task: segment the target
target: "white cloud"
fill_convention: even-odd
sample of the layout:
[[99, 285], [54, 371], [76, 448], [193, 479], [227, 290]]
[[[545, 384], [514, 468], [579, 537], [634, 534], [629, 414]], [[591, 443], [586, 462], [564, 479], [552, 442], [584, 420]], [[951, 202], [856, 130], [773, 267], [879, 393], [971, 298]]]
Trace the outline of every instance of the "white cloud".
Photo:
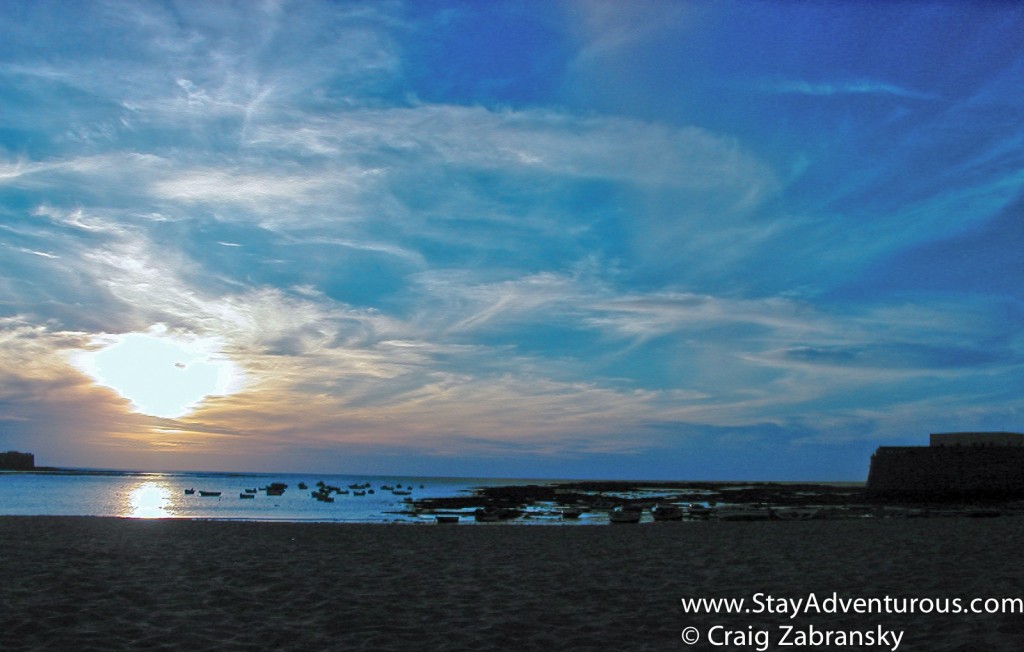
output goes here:
[[767, 82], [761, 86], [767, 92], [783, 94], [791, 94], [826, 97], [837, 95], [854, 95], [861, 94], [884, 95], [905, 98], [925, 100], [931, 100], [938, 99], [935, 95], [906, 88], [882, 81], [870, 80], [856, 80], [837, 82], [811, 82], [795, 80]]
[[259, 171], [254, 173], [240, 173], [214, 168], [187, 170], [153, 182], [153, 191], [157, 198], [187, 202], [203, 202], [257, 206], [276, 201], [308, 202], [316, 192], [327, 184], [327, 179], [298, 175], [277, 175]]
[[362, 109], [310, 120], [295, 125], [281, 124], [252, 130], [253, 141], [269, 148], [304, 148], [311, 153], [350, 157], [376, 154], [390, 167], [444, 164], [483, 169], [498, 169], [513, 173], [557, 175], [572, 178], [594, 178], [702, 192], [729, 193], [739, 202], [756, 202], [774, 191], [778, 184], [773, 172], [732, 139], [694, 127], [675, 128], [623, 118], [583, 116], [546, 110], [494, 111], [479, 107], [425, 105], [406, 108]]

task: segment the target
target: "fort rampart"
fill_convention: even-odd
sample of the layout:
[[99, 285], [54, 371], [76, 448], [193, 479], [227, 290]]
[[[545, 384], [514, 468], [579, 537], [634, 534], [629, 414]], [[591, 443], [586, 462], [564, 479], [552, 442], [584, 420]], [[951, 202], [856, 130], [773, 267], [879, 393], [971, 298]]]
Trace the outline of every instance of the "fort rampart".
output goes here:
[[961, 446], [938, 445], [927, 447], [879, 447], [872, 457], [867, 486], [869, 494], [876, 497], [918, 500], [987, 500], [1024, 498], [1024, 448], [1012, 446]]
[[35, 468], [34, 455], [30, 453], [25, 453], [14, 451], [8, 451], [6, 452], [0, 452], [0, 470], [32, 470]]

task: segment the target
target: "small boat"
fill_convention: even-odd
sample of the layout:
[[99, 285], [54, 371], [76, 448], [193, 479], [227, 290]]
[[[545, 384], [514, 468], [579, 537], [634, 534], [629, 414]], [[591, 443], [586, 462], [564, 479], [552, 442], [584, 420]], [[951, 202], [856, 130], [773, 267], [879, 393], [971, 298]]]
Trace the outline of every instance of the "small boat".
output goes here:
[[305, 482], [301, 482], [297, 485], [300, 490], [304, 490], [308, 489], [308, 487]]
[[436, 523], [442, 524], [457, 523], [459, 522], [460, 518], [458, 515], [436, 515], [435, 518]]
[[820, 510], [813, 508], [806, 508], [795, 507], [791, 508], [779, 508], [771, 510], [772, 517], [776, 520], [809, 520], [818, 518]]
[[317, 500], [321, 502], [334, 502], [334, 498], [331, 496], [331, 492], [324, 488], [321, 488], [311, 492], [311, 496]]
[[716, 518], [721, 521], [755, 521], [772, 520], [773, 514], [771, 510], [757, 506], [735, 505], [729, 505], [717, 509]]
[[514, 519], [522, 515], [522, 511], [511, 508], [503, 508], [492, 506], [484, 508], [478, 509], [474, 512], [474, 519], [479, 522], [493, 522]]
[[393, 495], [402, 495], [404, 496], [411, 495], [412, 492], [407, 490], [400, 490], [396, 489], [392, 491]]
[[567, 520], [575, 520], [579, 519], [582, 514], [582, 510], [574, 508], [563, 510], [560, 513], [561, 518]]
[[187, 495], [194, 495], [196, 491], [194, 488], [184, 489], [184, 494]]
[[389, 485], [381, 485], [380, 489], [383, 491], [390, 491], [394, 490], [395, 487], [393, 487]]
[[245, 490], [244, 488], [244, 493], [249, 494], [253, 494], [253, 495], [257, 493], [257, 489], [253, 488], [246, 488]]
[[279, 496], [283, 494], [288, 485], [283, 483], [272, 483], [266, 487], [265, 490], [268, 496]]
[[364, 496], [366, 495], [366, 491], [358, 490], [360, 491], [353, 491], [352, 494], [354, 496]]
[[640, 509], [631, 507], [619, 507], [609, 513], [609, 522], [615, 524], [632, 523], [639, 523], [642, 517], [642, 512]]
[[217, 497], [221, 496], [222, 492], [218, 491], [208, 491], [200, 490], [199, 492], [200, 496], [207, 497]]
[[716, 509], [706, 506], [700, 503], [691, 503], [687, 508], [688, 513], [691, 518], [703, 519], [707, 519], [716, 513]]
[[664, 505], [658, 504], [651, 510], [654, 521], [681, 521], [683, 517], [683, 512], [678, 506], [672, 505]]
[[498, 508], [488, 507], [487, 508], [477, 509], [474, 513], [474, 519], [478, 522], [496, 522], [501, 520]]
[[239, 494], [239, 498], [242, 499], [254, 499], [255, 495], [251, 493], [245, 492]]

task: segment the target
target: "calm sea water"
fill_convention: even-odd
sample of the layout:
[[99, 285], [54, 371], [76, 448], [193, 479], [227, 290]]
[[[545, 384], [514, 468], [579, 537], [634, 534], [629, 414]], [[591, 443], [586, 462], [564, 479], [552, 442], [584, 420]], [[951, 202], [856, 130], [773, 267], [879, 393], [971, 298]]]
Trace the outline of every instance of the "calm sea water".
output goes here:
[[[407, 497], [381, 489], [381, 485], [411, 487], [411, 498], [463, 496], [480, 486], [528, 484], [538, 480], [306, 474], [241, 474], [174, 472], [159, 473], [139, 472], [91, 472], [50, 474], [22, 473], [0, 473], [0, 515], [57, 515], [112, 516], [138, 518], [167, 518], [350, 522], [404, 522], [433, 521], [433, 516], [408, 514]], [[313, 499], [310, 494], [319, 480], [344, 489], [353, 484], [370, 483], [374, 493], [363, 496], [335, 495], [335, 503], [324, 503]], [[241, 499], [238, 495], [248, 489], [264, 487], [274, 481], [290, 485], [282, 496], [269, 496], [260, 490], [253, 499]], [[201, 497], [199, 490], [222, 492], [220, 497]], [[185, 495], [185, 489], [196, 489], [195, 495]], [[310, 488], [303, 490], [297, 487], [302, 481]]]

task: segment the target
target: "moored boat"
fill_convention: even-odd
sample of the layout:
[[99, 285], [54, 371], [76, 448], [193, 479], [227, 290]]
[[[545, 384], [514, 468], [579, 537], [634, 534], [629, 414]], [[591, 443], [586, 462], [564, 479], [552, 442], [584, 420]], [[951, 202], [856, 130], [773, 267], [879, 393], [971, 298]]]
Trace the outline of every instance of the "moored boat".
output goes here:
[[222, 495], [222, 492], [218, 491], [208, 491], [200, 490], [199, 492], [200, 496], [205, 497], [218, 497]]
[[609, 513], [609, 522], [615, 524], [627, 524], [639, 523], [642, 517], [642, 512], [639, 508], [625, 506], [617, 508]]
[[771, 510], [772, 517], [776, 520], [811, 520], [819, 517], [820, 509], [812, 508], [790, 507], [792, 508], [778, 508]]
[[682, 509], [675, 505], [669, 505], [657, 504], [651, 511], [654, 521], [681, 521], [683, 517]]
[[272, 483], [265, 488], [267, 496], [279, 496], [283, 494], [288, 485], [284, 483]]
[[699, 503], [691, 503], [686, 510], [691, 518], [708, 519], [715, 513], [715, 509]]
[[477, 509], [474, 513], [474, 519], [479, 522], [494, 522], [514, 519], [522, 515], [522, 511], [512, 508], [504, 507], [488, 506], [488, 507]]
[[255, 495], [251, 493], [245, 492], [243, 492], [239, 494], [239, 498], [242, 499], [254, 499]]
[[773, 515], [772, 511], [766, 508], [753, 505], [727, 505], [718, 507], [716, 514], [717, 519], [723, 521], [755, 521], [772, 520]]

